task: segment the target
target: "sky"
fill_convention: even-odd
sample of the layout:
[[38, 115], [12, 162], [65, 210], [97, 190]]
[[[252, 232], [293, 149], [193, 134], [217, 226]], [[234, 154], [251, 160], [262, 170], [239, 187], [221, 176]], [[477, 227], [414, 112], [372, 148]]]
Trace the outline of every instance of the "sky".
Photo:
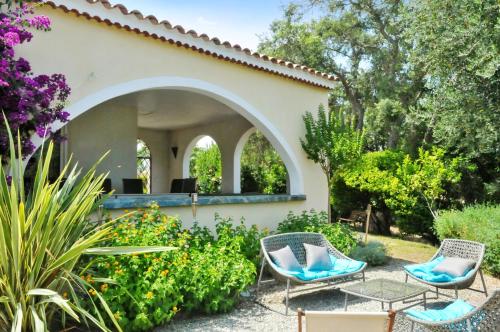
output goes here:
[[200, 34], [205, 33], [211, 37], [217, 37], [222, 41], [228, 41], [232, 44], [237, 44], [255, 51], [259, 42], [258, 36], [268, 32], [270, 24], [275, 20], [282, 17], [283, 9], [291, 0], [111, 0], [113, 4], [120, 3], [124, 5], [130, 10], [136, 9], [140, 11], [146, 16], [152, 14], [160, 20], [167, 20], [173, 25], [181, 25], [187, 30], [193, 29]]

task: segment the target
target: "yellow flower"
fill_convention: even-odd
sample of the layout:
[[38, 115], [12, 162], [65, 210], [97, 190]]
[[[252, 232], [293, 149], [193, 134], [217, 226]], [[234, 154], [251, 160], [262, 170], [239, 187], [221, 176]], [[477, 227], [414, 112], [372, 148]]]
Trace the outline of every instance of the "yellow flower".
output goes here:
[[121, 315], [119, 311], [118, 311], [113, 314], [113, 315], [116, 320], [120, 320], [121, 319]]
[[103, 292], [107, 291], [108, 287], [109, 287], [108, 284], [102, 284], [100, 288], [101, 292]]
[[159, 273], [163, 276], [166, 276], [168, 274], [169, 270], [167, 269], [160, 272], [162, 273]]
[[172, 310], [174, 313], [178, 312], [178, 309], [175, 305], [172, 309]]
[[149, 291], [146, 295], [147, 300], [148, 299], [152, 299], [154, 295], [153, 292]]
[[63, 298], [67, 299], [68, 297], [68, 293], [66, 292], [63, 293]]

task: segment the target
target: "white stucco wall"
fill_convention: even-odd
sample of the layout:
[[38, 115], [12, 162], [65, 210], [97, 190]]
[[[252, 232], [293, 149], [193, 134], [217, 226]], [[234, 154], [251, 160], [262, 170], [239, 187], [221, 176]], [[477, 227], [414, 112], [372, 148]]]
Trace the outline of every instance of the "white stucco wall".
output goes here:
[[[319, 166], [308, 160], [300, 145], [299, 138], [305, 134], [302, 116], [305, 111], [315, 111], [319, 104], [328, 104], [328, 90], [292, 80], [219, 59], [131, 32], [51, 8], [44, 7], [36, 9], [41, 13], [49, 16], [53, 23], [51, 32], [36, 32], [32, 42], [19, 48], [19, 54], [30, 60], [35, 73], [64, 73], [72, 90], [67, 109], [71, 112], [72, 121], [77, 125], [79, 118], [85, 119], [85, 111], [105, 100], [142, 89], [155, 88], [170, 88], [183, 89], [205, 94], [220, 101], [246, 118], [252, 125], [262, 131], [282, 156], [290, 172], [293, 193], [307, 195], [307, 201], [269, 204], [269, 210], [260, 204], [235, 206], [226, 205], [207, 208], [226, 214], [236, 213], [247, 216], [259, 216], [263, 219], [272, 219], [261, 212], [284, 215], [290, 210], [298, 211], [313, 208], [320, 210], [327, 206], [327, 188], [325, 178]], [[93, 162], [101, 151], [119, 145], [121, 140], [137, 140], [137, 131], [124, 131], [126, 117], [120, 113], [97, 126], [117, 126], [122, 129], [103, 137], [95, 131], [83, 133], [87, 142], [73, 142], [71, 146], [87, 164]], [[135, 156], [135, 143], [134, 152], [130, 151], [106, 164], [112, 172], [113, 185], [118, 179], [135, 175], [135, 162], [130, 163], [134, 169], [126, 170], [118, 167], [124, 159], [131, 160], [131, 155]], [[178, 177], [182, 170], [177, 166], [171, 165], [172, 176]], [[172, 145], [181, 144], [173, 141], [182, 137], [172, 134], [170, 138]], [[79, 130], [75, 124], [69, 138]], [[104, 120], [105, 115], [95, 115], [97, 119]], [[92, 149], [91, 142], [96, 142], [96, 148]], [[178, 158], [182, 158], [183, 151], [179, 151]]]
[[67, 136], [68, 152], [73, 155], [73, 160], [78, 162], [83, 169], [87, 169], [93, 165], [98, 159], [108, 151], [110, 151], [109, 155], [100, 163], [97, 169], [98, 172], [110, 172], [109, 178], [111, 178], [113, 188], [118, 192], [122, 192], [122, 178], [136, 178], [136, 150], [137, 128], [137, 114], [134, 108], [130, 108], [116, 107], [111, 101], [100, 105], [67, 124]]

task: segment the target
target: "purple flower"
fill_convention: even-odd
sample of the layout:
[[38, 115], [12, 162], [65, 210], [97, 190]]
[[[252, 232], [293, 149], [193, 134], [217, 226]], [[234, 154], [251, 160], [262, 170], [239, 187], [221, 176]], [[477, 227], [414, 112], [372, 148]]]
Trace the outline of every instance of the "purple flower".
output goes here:
[[[28, 27], [47, 31], [50, 27], [50, 19], [44, 16], [26, 17], [33, 14], [33, 10], [26, 4], [6, 12], [0, 12], [0, 108], [6, 116], [13, 132], [19, 130], [23, 156], [29, 155], [34, 151], [35, 147], [31, 140], [31, 136], [35, 133], [42, 138], [52, 134], [50, 125], [55, 121], [67, 122], [70, 114], [64, 111], [64, 104], [71, 91], [66, 82], [65, 76], [60, 74], [38, 75], [33, 75], [29, 62], [23, 58], [16, 58], [14, 46], [20, 44], [29, 42], [33, 36]], [[5, 126], [1, 124], [0, 129], [0, 155], [4, 156], [8, 155], [8, 140]], [[6, 161], [5, 156], [2, 162]]]
[[18, 34], [14, 32], [8, 32], [4, 34], [2, 38], [7, 46], [12, 47], [20, 43], [20, 38]]
[[51, 22], [49, 18], [46, 16], [36, 16], [32, 18], [28, 18], [27, 20], [30, 25], [31, 26], [37, 29], [44, 30], [48, 30], [50, 27]]
[[48, 136], [51, 132], [51, 128], [46, 126], [37, 125], [36, 128], [36, 132], [39, 137], [43, 138]]
[[28, 61], [21, 57], [21, 58], [18, 59], [16, 63], [16, 70], [20, 71], [21, 72], [29, 72], [31, 69], [30, 65]]

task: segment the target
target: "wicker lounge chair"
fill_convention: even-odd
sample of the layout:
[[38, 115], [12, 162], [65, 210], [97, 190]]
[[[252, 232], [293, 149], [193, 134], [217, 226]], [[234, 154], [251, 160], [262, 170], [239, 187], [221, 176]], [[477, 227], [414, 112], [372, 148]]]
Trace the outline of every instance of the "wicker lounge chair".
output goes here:
[[488, 331], [495, 332], [500, 331], [500, 289], [495, 289], [482, 305], [477, 307], [467, 314], [456, 319], [437, 322], [418, 319], [409, 315], [405, 315], [406, 318], [412, 322], [411, 331], [414, 331], [415, 325], [419, 325], [427, 331], [442, 332], [447, 331], [460, 332], [465, 331], [469, 332], [474, 331]]
[[304, 280], [300, 279], [295, 276], [287, 274], [276, 266], [269, 255], [270, 252], [289, 246], [300, 264], [304, 267], [306, 266], [306, 253], [303, 244], [306, 243], [318, 246], [322, 246], [327, 248], [330, 255], [336, 258], [356, 262], [343, 254], [335, 248], [332, 245], [322, 234], [301, 232], [295, 233], [287, 233], [270, 236], [261, 239], [261, 248], [262, 260], [260, 273], [257, 285], [257, 292], [261, 284], [265, 266], [267, 264], [276, 280], [286, 280], [286, 314], [288, 314], [289, 295], [299, 291], [290, 291], [290, 286], [291, 282], [302, 284], [316, 283], [321, 282], [327, 282], [329, 286], [332, 280], [339, 279], [343, 279], [357, 274], [361, 274], [364, 282], [365, 278], [364, 271], [367, 265], [365, 262], [360, 268], [353, 272], [311, 280]]
[[388, 312], [344, 312], [322, 311], [304, 311], [298, 308], [298, 332], [302, 332], [302, 317], [305, 317], [307, 332], [363, 332], [367, 331], [376, 332], [392, 332], [394, 324], [396, 312], [392, 310]]
[[[466, 259], [473, 259], [476, 263], [474, 269], [468, 273], [466, 278], [461, 278], [457, 281], [445, 282], [429, 282], [415, 276], [405, 268], [406, 276], [406, 283], [408, 280], [408, 276], [422, 283], [435, 287], [436, 291], [436, 297], [440, 295], [448, 296], [445, 294], [439, 293], [439, 288], [444, 289], [455, 289], [455, 298], [458, 298], [458, 290], [464, 289], [468, 289], [483, 293], [488, 296], [483, 274], [480, 268], [483, 260], [485, 249], [484, 244], [472, 241], [453, 239], [446, 239], [443, 240], [439, 249], [430, 261], [431, 261], [441, 256], [446, 257], [458, 257]], [[476, 277], [477, 273], [479, 273], [482, 282], [483, 290], [470, 288]]]

